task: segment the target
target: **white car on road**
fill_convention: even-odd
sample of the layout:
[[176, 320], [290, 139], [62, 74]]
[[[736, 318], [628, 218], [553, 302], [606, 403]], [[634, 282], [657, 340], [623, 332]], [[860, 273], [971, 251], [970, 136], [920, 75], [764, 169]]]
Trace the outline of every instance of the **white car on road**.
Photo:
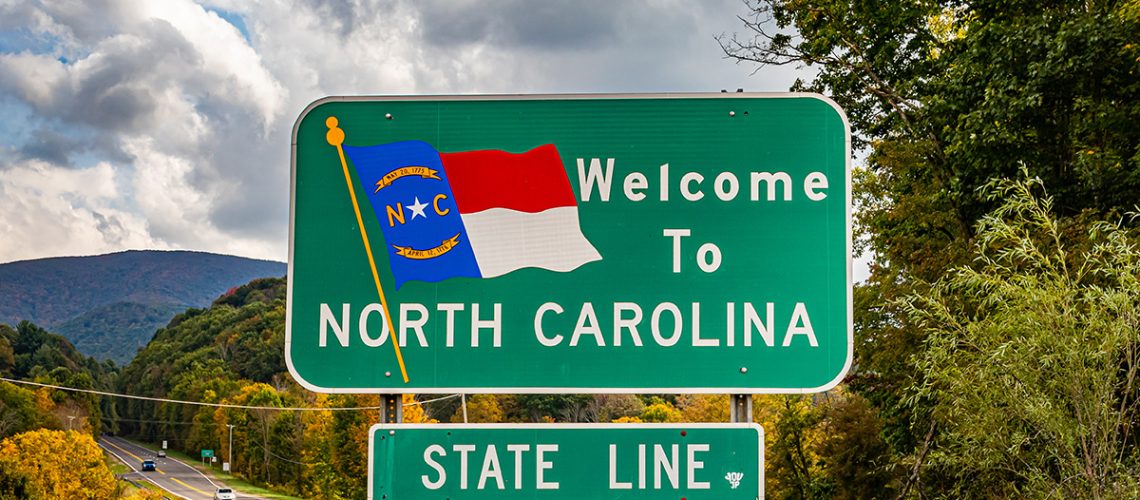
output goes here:
[[214, 500], [236, 500], [236, 495], [232, 489], [223, 487], [217, 489], [214, 495]]

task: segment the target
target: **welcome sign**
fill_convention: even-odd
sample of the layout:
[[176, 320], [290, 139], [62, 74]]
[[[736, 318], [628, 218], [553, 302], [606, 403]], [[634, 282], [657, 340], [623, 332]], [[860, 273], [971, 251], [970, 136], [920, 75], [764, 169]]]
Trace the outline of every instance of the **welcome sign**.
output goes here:
[[809, 392], [830, 389], [847, 372], [852, 356], [849, 128], [841, 109], [817, 94], [718, 94], [327, 98], [308, 106], [294, 127], [286, 361], [293, 376], [308, 389], [322, 392], [713, 393]]

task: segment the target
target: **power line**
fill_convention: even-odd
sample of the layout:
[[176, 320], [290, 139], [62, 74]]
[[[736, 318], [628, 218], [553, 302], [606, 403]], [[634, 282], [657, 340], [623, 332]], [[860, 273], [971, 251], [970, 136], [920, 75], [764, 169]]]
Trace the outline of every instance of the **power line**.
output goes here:
[[462, 394], [457, 393], [443, 396], [431, 399], [422, 401], [416, 401], [412, 403], [407, 403], [401, 405], [404, 407], [419, 405], [423, 405], [429, 403], [443, 400], [451, 398], [458, 397]]
[[[114, 417], [106, 415], [102, 415], [99, 419], [110, 422], [122, 422], [145, 423], [159, 424], [178, 425], [227, 425], [214, 422], [193, 422], [171, 421], [150, 420], [140, 419], [135, 419], [120, 417]], [[237, 426], [241, 428], [246, 426]]]
[[327, 462], [306, 463], [297, 461], [282, 457], [274, 453], [268, 448], [257, 443], [247, 443], [248, 446], [265, 450], [269, 455], [279, 460], [286, 462], [309, 467], [320, 465], [327, 465]]
[[[166, 403], [183, 404], [222, 408], [283, 411], [362, 411], [366, 410], [373, 411], [385, 408], [384, 406], [342, 407], [274, 407], [212, 403], [161, 398], [115, 393], [90, 389], [82, 389], [0, 377], [0, 381], [67, 391], [100, 395], [105, 396]], [[417, 401], [402, 404], [403, 407], [418, 405], [458, 396], [460, 394], [454, 394], [423, 401]]]

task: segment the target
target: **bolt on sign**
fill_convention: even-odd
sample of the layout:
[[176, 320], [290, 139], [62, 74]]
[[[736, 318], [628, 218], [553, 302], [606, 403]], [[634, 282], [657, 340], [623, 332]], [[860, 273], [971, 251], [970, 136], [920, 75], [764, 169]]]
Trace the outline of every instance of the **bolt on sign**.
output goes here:
[[490, 498], [515, 499], [589, 499], [630, 498], [675, 500], [679, 498], [754, 499], [763, 498], [763, 430], [757, 424], [485, 424], [377, 425], [370, 430], [368, 499], [435, 498], [457, 500]]
[[844, 113], [830, 100], [815, 94], [708, 94], [389, 97], [329, 97], [311, 104], [294, 126], [286, 363], [303, 386], [318, 392], [515, 393], [770, 393], [823, 391], [841, 381], [852, 359], [850, 132]]

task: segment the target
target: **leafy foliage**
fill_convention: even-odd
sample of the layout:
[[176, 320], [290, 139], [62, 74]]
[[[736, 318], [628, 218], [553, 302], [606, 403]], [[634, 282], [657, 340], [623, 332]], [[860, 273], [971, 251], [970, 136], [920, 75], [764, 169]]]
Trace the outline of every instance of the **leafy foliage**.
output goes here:
[[51, 399], [46, 397], [37, 399], [36, 392], [15, 385], [7, 382], [0, 382], [0, 437], [6, 437], [43, 427], [56, 429], [60, 428], [60, 422], [51, 411], [53, 404], [46, 408], [39, 402], [50, 403]]
[[185, 305], [165, 304], [143, 304], [127, 302], [116, 302], [87, 311], [61, 324], [55, 328], [60, 334], [73, 341], [77, 349], [97, 359], [108, 359], [118, 364], [125, 364], [135, 355], [138, 349], [146, 345], [156, 329], [167, 322], [174, 315], [185, 310]]
[[[101, 363], [80, 353], [64, 338], [53, 334], [25, 320], [14, 328], [0, 324], [0, 375], [17, 379], [32, 380], [40, 383], [87, 389], [110, 389], [117, 374], [110, 363]], [[44, 388], [34, 391], [0, 382], [0, 437], [43, 427], [58, 429], [63, 421], [78, 429], [86, 429], [96, 436], [102, 429], [101, 417], [105, 409], [100, 397], [88, 394], [59, 391]]]
[[867, 400], [855, 393], [839, 389], [814, 397], [798, 395], [754, 395], [753, 417], [765, 430], [766, 493], [769, 498], [784, 499], [832, 498], [850, 499], [894, 498], [897, 484], [895, 476], [885, 468], [891, 457], [889, 447], [881, 437], [882, 423]]
[[1092, 224], [1088, 230], [1091, 249], [1074, 252], [1065, 245], [1050, 197], [1041, 194], [1041, 180], [992, 182], [987, 195], [1003, 204], [980, 223], [976, 266], [956, 268], [926, 294], [907, 297], [906, 307], [927, 331], [926, 349], [917, 362], [925, 377], [913, 389], [915, 397], [930, 401], [931, 418], [943, 427], [937, 447], [932, 453], [930, 466], [954, 477], [956, 492], [963, 495], [998, 494], [1003, 496], [1126, 497], [1140, 496], [1140, 458], [1136, 454], [1136, 426], [1140, 416], [1140, 251], [1123, 230], [1109, 223]]
[[985, 196], [983, 188], [993, 178], [1015, 178], [1022, 169], [1051, 187], [1056, 199], [1047, 209], [1057, 220], [1058, 237], [1074, 248], [1088, 247], [1089, 229], [1132, 208], [1140, 196], [1140, 103], [1140, 12], [1135, 1], [1078, 2], [982, 1], [869, 2], [845, 0], [751, 0], [744, 22], [749, 34], [718, 39], [727, 56], [764, 66], [792, 64], [811, 67], [819, 73], [812, 81], [796, 83], [794, 89], [824, 92], [845, 108], [853, 127], [855, 145], [866, 149], [866, 164], [854, 171], [858, 248], [873, 258], [870, 280], [855, 290], [856, 360], [847, 384], [867, 399], [883, 423], [883, 435], [894, 456], [884, 468], [897, 476], [903, 496], [947, 491], [962, 478], [952, 469], [922, 467], [941, 431], [932, 400], [911, 397], [906, 388], [929, 383], [910, 360], [926, 356], [928, 328], [918, 326], [913, 311], [901, 307], [903, 297], [927, 295], [929, 287], [953, 268], [971, 264], [977, 220], [1001, 205], [1004, 199]]
[[[477, 394], [467, 399], [466, 422], [473, 423], [495, 423], [503, 421], [504, 414], [500, 404], [494, 395], [486, 394]], [[451, 418], [451, 422], [456, 423], [461, 423], [465, 421], [465, 416], [462, 408], [459, 408]]]
[[112, 498], [116, 491], [115, 478], [105, 463], [103, 453], [92, 437], [83, 433], [41, 429], [22, 433], [0, 441], [0, 494], [10, 498], [51, 499], [101, 499]]
[[[378, 421], [379, 410], [343, 411], [320, 411], [330, 407], [377, 407], [380, 403], [378, 395], [320, 395], [302, 389], [284, 370], [285, 285], [283, 278], [257, 279], [218, 298], [209, 309], [190, 309], [172, 318], [122, 371], [120, 382], [122, 392], [156, 397], [258, 407], [254, 409], [208, 407], [129, 400], [118, 401], [119, 428], [122, 433], [151, 442], [165, 440], [182, 451], [196, 456], [202, 448], [216, 450], [221, 460], [231, 461], [231, 471], [255, 483], [308, 498], [359, 498], [366, 495], [368, 429]], [[404, 412], [407, 423], [432, 421], [419, 406], [408, 406]], [[313, 407], [311, 411], [288, 411], [271, 408]], [[413, 395], [404, 395], [406, 405], [414, 403]]]
[[666, 423], [683, 421], [682, 412], [672, 404], [657, 397], [652, 397], [639, 416], [640, 421], [645, 422]]

